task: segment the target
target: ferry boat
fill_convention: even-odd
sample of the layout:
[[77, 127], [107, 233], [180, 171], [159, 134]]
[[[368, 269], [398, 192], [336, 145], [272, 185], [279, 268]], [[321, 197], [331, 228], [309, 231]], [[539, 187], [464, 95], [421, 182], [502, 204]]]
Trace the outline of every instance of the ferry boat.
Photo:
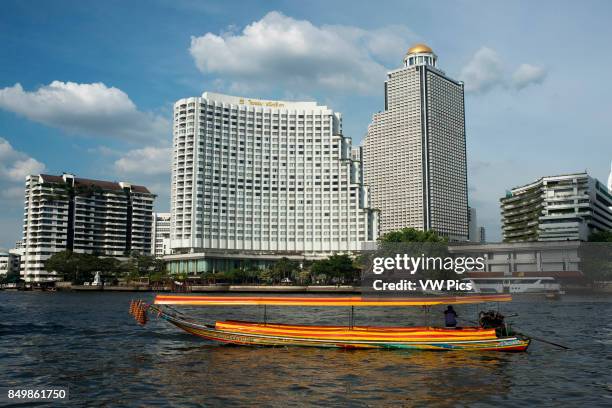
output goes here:
[[[358, 349], [407, 349], [453, 351], [457, 350], [518, 352], [527, 350], [531, 339], [523, 335], [510, 333], [503, 321], [503, 316], [496, 314], [497, 324], [482, 324], [478, 326], [453, 328], [422, 326], [407, 327], [389, 326], [354, 326], [354, 307], [391, 307], [486, 303], [511, 301], [510, 294], [496, 295], [474, 295], [455, 297], [398, 298], [371, 299], [359, 297], [271, 297], [157, 295], [152, 305], [141, 301], [131, 301], [130, 312], [141, 326], [148, 322], [147, 312], [151, 312], [158, 317], [189, 333], [214, 342], [254, 346], [292, 346]], [[349, 324], [345, 326], [296, 325], [267, 322], [267, 306], [303, 306], [344, 307], [350, 310]], [[170, 306], [264, 306], [264, 318], [262, 322], [231, 321], [219, 321], [212, 323], [199, 322], [174, 309]]]
[[475, 293], [488, 294], [503, 293], [520, 294], [518, 293], [545, 294], [549, 294], [553, 293], [558, 295], [563, 294], [559, 283], [553, 277], [500, 277], [498, 278], [466, 278], [461, 280], [472, 284], [474, 294]]

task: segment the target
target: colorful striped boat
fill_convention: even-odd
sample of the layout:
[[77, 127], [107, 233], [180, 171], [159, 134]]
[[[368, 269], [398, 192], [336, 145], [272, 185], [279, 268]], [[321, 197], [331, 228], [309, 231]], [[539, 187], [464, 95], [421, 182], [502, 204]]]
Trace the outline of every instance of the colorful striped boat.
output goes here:
[[507, 351], [512, 352], [525, 351], [530, 343], [530, 339], [520, 336], [499, 336], [494, 328], [469, 327], [455, 328], [444, 328], [424, 326], [409, 327], [361, 326], [320, 326], [279, 324], [238, 321], [219, 321], [214, 324], [203, 324], [169, 309], [165, 305], [214, 305], [313, 306], [349, 306], [351, 310], [351, 323], [353, 307], [416, 306], [426, 306], [444, 304], [462, 304], [507, 301], [511, 300], [510, 295], [494, 295], [451, 297], [368, 299], [357, 297], [240, 297], [214, 296], [171, 296], [157, 295], [154, 304], [148, 305], [142, 302], [131, 303], [130, 311], [141, 324], [146, 323], [146, 310], [155, 311], [158, 316], [187, 332], [212, 341], [241, 345], [262, 346], [295, 346], [358, 349], [390, 349]]

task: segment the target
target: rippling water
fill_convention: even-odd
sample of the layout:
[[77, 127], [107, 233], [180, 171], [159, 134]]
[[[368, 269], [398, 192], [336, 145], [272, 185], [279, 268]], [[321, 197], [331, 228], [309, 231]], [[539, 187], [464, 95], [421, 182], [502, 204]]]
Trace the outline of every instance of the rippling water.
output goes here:
[[[387, 351], [341, 350], [304, 348], [255, 348], [215, 345], [182, 332], [165, 322], [153, 318], [145, 328], [137, 326], [127, 312], [129, 300], [139, 295], [118, 293], [70, 293], [0, 292], [0, 386], [32, 387], [37, 386], [68, 386], [72, 406], [212, 406], [229, 405], [304, 406], [560, 406], [612, 406], [612, 298], [565, 296], [561, 301], [544, 301], [525, 298], [500, 306], [505, 314], [519, 313], [519, 317], [512, 319], [525, 332], [573, 347], [567, 352], [535, 341], [527, 353]], [[357, 309], [356, 324], [442, 324], [441, 309], [434, 309], [427, 315], [418, 308], [398, 309]], [[269, 322], [315, 323], [330, 324], [349, 322], [346, 310], [331, 308], [276, 308], [268, 307]], [[262, 312], [259, 308], [215, 308], [189, 310], [204, 320], [227, 319], [261, 320]], [[475, 306], [457, 306], [460, 317], [475, 318]]]

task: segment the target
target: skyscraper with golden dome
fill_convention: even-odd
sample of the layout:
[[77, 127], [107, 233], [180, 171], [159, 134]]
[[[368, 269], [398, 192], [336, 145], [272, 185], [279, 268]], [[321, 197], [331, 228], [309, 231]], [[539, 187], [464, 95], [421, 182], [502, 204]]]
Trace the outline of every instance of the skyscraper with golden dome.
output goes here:
[[379, 230], [381, 234], [406, 227], [435, 231], [453, 241], [465, 241], [468, 236], [468, 203], [464, 93], [463, 83], [450, 78], [438, 67], [437, 56], [430, 47], [424, 44], [416, 44], [407, 51], [401, 68], [388, 72], [384, 85], [385, 89], [384, 110], [374, 115], [364, 142], [364, 161], [365, 181], [370, 186], [372, 206], [380, 210]]

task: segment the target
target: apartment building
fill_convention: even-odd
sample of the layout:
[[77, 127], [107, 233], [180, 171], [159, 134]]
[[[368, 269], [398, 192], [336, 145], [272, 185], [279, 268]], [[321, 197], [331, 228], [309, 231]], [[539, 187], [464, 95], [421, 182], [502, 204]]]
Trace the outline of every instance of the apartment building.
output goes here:
[[67, 250], [76, 252], [121, 257], [133, 252], [149, 253], [151, 245], [152, 213], [155, 196], [145, 187], [123, 182], [115, 182], [78, 178], [71, 174], [55, 175], [40, 174], [28, 176], [26, 180], [23, 237], [22, 276], [26, 282], [50, 282], [58, 279], [56, 272], [45, 270], [45, 261], [55, 253]]
[[505, 242], [537, 241], [587, 240], [591, 233], [612, 230], [612, 194], [603, 183], [585, 173], [569, 174], [543, 177], [529, 184], [513, 188], [506, 196], [500, 199], [503, 237]]
[[151, 255], [158, 257], [163, 257], [164, 255], [168, 255], [172, 253], [170, 245], [171, 213], [153, 213], [153, 220], [152, 224], [153, 228], [152, 233]]

